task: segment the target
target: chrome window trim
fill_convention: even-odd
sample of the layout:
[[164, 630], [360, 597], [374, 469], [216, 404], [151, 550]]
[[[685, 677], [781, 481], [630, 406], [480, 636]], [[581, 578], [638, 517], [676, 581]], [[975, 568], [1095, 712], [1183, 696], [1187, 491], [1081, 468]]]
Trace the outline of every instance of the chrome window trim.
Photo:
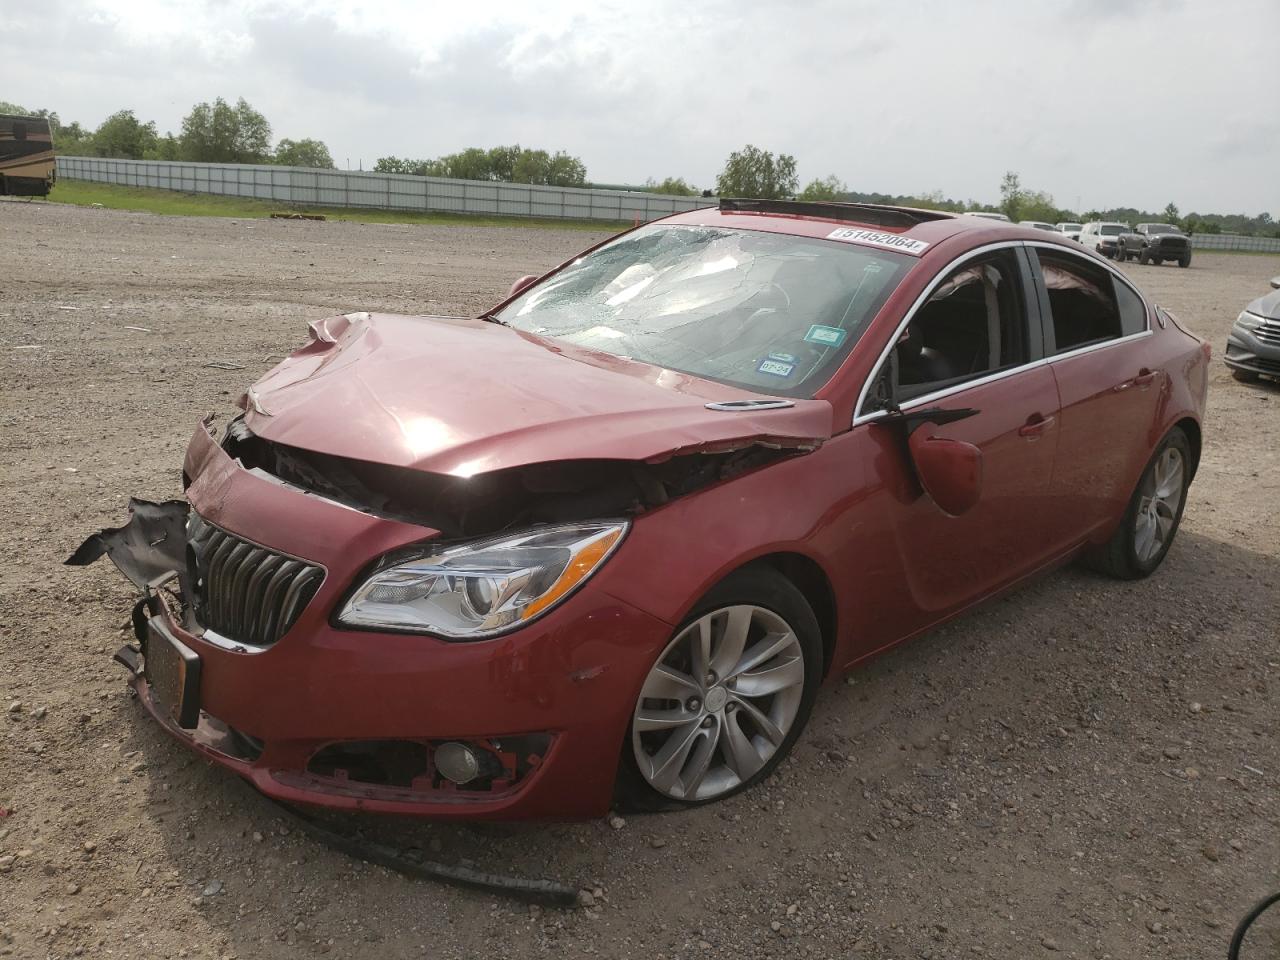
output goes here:
[[[1025, 245], [1022, 239], [992, 243], [967, 251], [954, 259], [936, 273], [933, 279], [912, 304], [882, 350], [873, 367], [872, 372], [866, 379], [860, 391], [855, 405], [852, 426], [875, 419], [884, 414], [883, 410], [864, 415], [860, 414], [871, 386], [875, 381], [888, 355], [897, 343], [902, 333], [915, 315], [945, 278], [957, 267], [969, 260], [984, 254], [1004, 249], [1014, 249]], [[993, 374], [991, 379], [1010, 374], [1026, 367], [1024, 366]], [[976, 381], [969, 381], [956, 387], [972, 386]]]
[[871, 386], [875, 382], [888, 355], [911, 320], [942, 280], [961, 264], [974, 257], [1001, 249], [1017, 247], [1036, 247], [1062, 252], [1068, 259], [1073, 257], [1104, 268], [1133, 291], [1144, 305], [1145, 330], [1047, 356], [1034, 361], [951, 386], [910, 400], [900, 405], [900, 409], [909, 410], [926, 403], [946, 398], [963, 390], [988, 384], [1031, 369], [1152, 335], [1151, 318], [1153, 307], [1131, 281], [1113, 266], [1072, 250], [1062, 244], [1036, 240], [1016, 240], [988, 244], [962, 254], [942, 268], [909, 309], [884, 348], [860, 391], [854, 412], [852, 427], [884, 417], [886, 411], [876, 411], [866, 414], [860, 414]]

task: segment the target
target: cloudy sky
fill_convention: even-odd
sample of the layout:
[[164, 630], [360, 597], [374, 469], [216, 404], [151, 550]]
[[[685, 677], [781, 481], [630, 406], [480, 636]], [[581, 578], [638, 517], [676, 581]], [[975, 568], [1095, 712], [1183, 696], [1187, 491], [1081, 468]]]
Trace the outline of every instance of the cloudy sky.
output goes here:
[[0, 97], [92, 126], [122, 107], [175, 132], [193, 102], [242, 96], [268, 116], [276, 136], [325, 140], [339, 167], [388, 155], [430, 157], [469, 146], [508, 143], [567, 150], [586, 162], [589, 180], [621, 184], [679, 175], [700, 187], [710, 186], [729, 152], [748, 142], [796, 156], [802, 181], [834, 173], [853, 189], [897, 193], [938, 190], [953, 197], [995, 200], [1003, 172], [1017, 170], [1025, 186], [1050, 192], [1061, 205], [1083, 209], [1125, 205], [1157, 210], [1172, 200], [1186, 212], [1280, 212], [1280, 81], [1275, 58], [1280, 12], [1278, 0], [1040, 0], [782, 2], [778, 0], [647, 0], [643, 3], [484, 0], [480, 3], [223, 0], [156, 2], [80, 0], [3, 1], [5, 27], [0, 33]]

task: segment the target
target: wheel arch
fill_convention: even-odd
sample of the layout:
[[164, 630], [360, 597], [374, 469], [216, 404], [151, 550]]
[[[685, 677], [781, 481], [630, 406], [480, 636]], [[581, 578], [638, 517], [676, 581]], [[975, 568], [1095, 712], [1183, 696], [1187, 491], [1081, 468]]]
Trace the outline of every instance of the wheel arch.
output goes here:
[[1193, 417], [1187, 416], [1176, 422], [1173, 426], [1181, 429], [1186, 436], [1191, 449], [1192, 462], [1190, 466], [1190, 473], [1188, 479], [1188, 483], [1195, 477], [1201, 457], [1202, 441], [1202, 433], [1200, 424]]
[[787, 551], [779, 551], [760, 556], [736, 569], [742, 569], [752, 566], [766, 566], [772, 568], [787, 579], [802, 593], [812, 609], [818, 622], [823, 647], [823, 663], [822, 674], [824, 678], [828, 675], [833, 662], [838, 632], [837, 607], [834, 589], [825, 569], [813, 558], [802, 553]]

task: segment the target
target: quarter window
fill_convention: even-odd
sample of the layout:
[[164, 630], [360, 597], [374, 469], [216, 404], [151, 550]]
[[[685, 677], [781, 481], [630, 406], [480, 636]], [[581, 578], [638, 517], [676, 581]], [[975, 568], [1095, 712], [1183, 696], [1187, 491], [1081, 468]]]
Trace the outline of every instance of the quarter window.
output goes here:
[[1142, 332], [1147, 328], [1147, 317], [1145, 304], [1136, 292], [1125, 283], [1113, 277], [1113, 279], [1120, 315], [1122, 333], [1126, 336]]

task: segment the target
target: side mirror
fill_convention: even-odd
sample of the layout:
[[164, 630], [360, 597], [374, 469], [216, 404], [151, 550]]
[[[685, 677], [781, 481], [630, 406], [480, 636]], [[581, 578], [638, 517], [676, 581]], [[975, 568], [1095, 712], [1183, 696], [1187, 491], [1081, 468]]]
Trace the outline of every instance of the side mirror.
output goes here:
[[1270, 281], [1270, 286], [1274, 289], [1280, 289], [1280, 276], [1275, 276]]
[[931, 428], [975, 416], [979, 411], [971, 408], [945, 409], [935, 407], [923, 410], [892, 410], [879, 422], [900, 428], [921, 486], [943, 512], [954, 517], [966, 513], [976, 505], [981, 495], [983, 479], [983, 459], [980, 449], [969, 442], [934, 436]]
[[969, 442], [933, 436], [926, 428], [911, 433], [908, 444], [921, 486], [943, 512], [954, 517], [966, 513], [976, 505], [981, 495], [983, 476], [983, 458], [979, 448]]
[[517, 279], [512, 285], [508, 294], [508, 298], [514, 297], [525, 289], [538, 279], [538, 275], [526, 275]]

